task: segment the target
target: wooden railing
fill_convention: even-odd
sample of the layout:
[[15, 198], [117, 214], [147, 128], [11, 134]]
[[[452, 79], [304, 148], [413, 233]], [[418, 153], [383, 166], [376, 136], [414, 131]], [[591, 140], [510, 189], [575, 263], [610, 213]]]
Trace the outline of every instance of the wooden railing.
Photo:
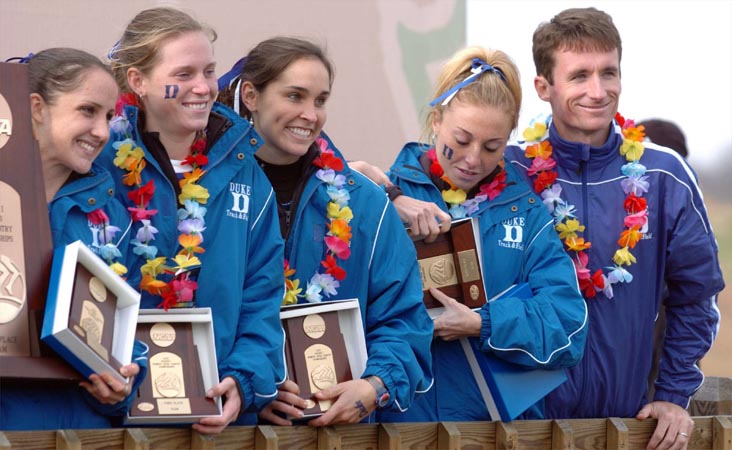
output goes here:
[[[614, 449], [623, 450], [644, 449], [655, 428], [655, 420], [644, 420], [610, 418], [606, 419], [589, 419], [498, 422], [455, 422], [392, 424], [362, 424], [314, 428], [306, 426], [287, 427], [265, 426], [230, 427], [216, 437], [205, 436], [185, 428], [165, 428], [0, 432], [0, 449], [61, 449], [65, 450], [104, 449], [146, 450], [151, 449], [264, 449], [268, 450], [285, 449], [449, 449], [491, 450], [496, 449]], [[732, 416], [693, 417], [695, 425], [688, 449], [732, 450]]]

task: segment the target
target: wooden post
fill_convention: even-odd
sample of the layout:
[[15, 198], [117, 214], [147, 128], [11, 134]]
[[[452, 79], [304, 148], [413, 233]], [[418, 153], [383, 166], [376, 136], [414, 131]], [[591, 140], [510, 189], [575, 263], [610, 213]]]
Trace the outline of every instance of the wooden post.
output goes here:
[[191, 450], [215, 450], [215, 436], [205, 435], [200, 433], [194, 430], [191, 430]]
[[552, 450], [574, 450], [574, 440], [573, 431], [570, 422], [566, 420], [554, 420], [552, 423]]
[[623, 450], [628, 448], [628, 428], [624, 422], [619, 418], [608, 418], [606, 425], [606, 448], [609, 450]]
[[378, 430], [378, 448], [384, 450], [397, 450], [401, 448], [401, 436], [399, 431], [393, 423], [380, 423]]
[[318, 429], [317, 438], [317, 442], [318, 450], [340, 450], [342, 447], [341, 436], [333, 427], [327, 426]]
[[437, 438], [438, 443], [437, 446], [438, 449], [453, 450], [459, 450], [461, 446], [461, 433], [457, 426], [453, 423], [447, 422], [442, 422], [438, 423]]
[[705, 416], [732, 415], [732, 378], [716, 377], [707, 377], [701, 387], [692, 398], [689, 407], [689, 414], [693, 416]]
[[255, 448], [259, 450], [276, 450], [279, 448], [278, 444], [278, 437], [274, 429], [270, 426], [257, 426], [255, 430]]
[[712, 447], [715, 450], [732, 450], [732, 422], [728, 417], [713, 417], [712, 424], [712, 434], [713, 438]]
[[56, 433], [56, 450], [81, 450], [81, 442], [77, 434], [72, 430], [58, 430]]
[[135, 428], [129, 428], [125, 430], [124, 437], [124, 450], [149, 450], [150, 444], [148, 439], [143, 430]]
[[519, 447], [518, 433], [515, 427], [509, 422], [496, 422], [496, 450], [517, 450]]

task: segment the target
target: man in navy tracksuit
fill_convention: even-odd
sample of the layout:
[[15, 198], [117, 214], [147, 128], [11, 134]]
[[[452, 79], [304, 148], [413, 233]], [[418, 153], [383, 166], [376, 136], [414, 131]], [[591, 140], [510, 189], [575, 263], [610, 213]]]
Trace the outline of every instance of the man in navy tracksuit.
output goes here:
[[[643, 142], [632, 122], [616, 116], [621, 88], [620, 74], [621, 40], [610, 16], [593, 8], [566, 10], [538, 28], [534, 35], [533, 53], [537, 71], [534, 85], [540, 98], [551, 104], [552, 116], [533, 123], [521, 142], [507, 148], [505, 158], [512, 163], [542, 196], [559, 223], [582, 224], [580, 248], [591, 241], [591, 247], [571, 252], [589, 308], [588, 335], [583, 361], [569, 370], [570, 379], [547, 397], [546, 413], [549, 418], [616, 416], [659, 419], [648, 448], [686, 448], [694, 425], [685, 408], [704, 378], [696, 364], [710, 348], [719, 326], [717, 295], [724, 287], [717, 254], [718, 250], [694, 172], [674, 150]], [[663, 300], [667, 311], [665, 340], [654, 399], [645, 399], [646, 385], [652, 359], [654, 323], [666, 284], [669, 296]]]

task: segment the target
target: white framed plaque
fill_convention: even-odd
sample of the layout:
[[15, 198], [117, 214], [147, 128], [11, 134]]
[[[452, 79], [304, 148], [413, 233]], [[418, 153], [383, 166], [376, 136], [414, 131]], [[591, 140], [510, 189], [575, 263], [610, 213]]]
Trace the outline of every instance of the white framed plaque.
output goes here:
[[222, 411], [222, 401], [220, 397], [212, 399], [206, 397], [205, 393], [219, 382], [219, 378], [211, 308], [175, 308], [167, 311], [156, 309], [141, 309], [138, 316], [136, 337], [148, 346], [148, 375], [141, 385], [124, 422], [128, 424], [192, 424], [205, 417], [219, 417]]
[[135, 336], [135, 330], [140, 304], [140, 294], [115, 273], [107, 264], [80, 241], [55, 249], [43, 323], [41, 338], [47, 344], [86, 378], [93, 373], [107, 372], [121, 382], [125, 383], [129, 380], [118, 373], [121, 367], [131, 362]]

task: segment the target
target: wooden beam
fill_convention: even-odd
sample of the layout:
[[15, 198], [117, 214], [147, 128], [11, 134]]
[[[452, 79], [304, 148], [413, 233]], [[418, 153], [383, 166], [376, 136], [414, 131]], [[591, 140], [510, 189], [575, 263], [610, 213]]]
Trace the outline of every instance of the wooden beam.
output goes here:
[[81, 450], [81, 442], [77, 434], [72, 430], [58, 430], [56, 433], [56, 450]]
[[136, 428], [129, 428], [125, 430], [124, 437], [124, 450], [149, 450], [150, 446], [150, 442], [145, 434], [142, 429]]
[[255, 430], [255, 440], [254, 447], [259, 450], [277, 450], [279, 447], [279, 439], [274, 429], [270, 426], [257, 426]]
[[517, 450], [519, 447], [518, 433], [515, 427], [509, 422], [496, 422], [496, 450]]
[[318, 429], [317, 438], [317, 442], [318, 450], [340, 450], [342, 447], [342, 441], [341, 436], [333, 427], [327, 426]]
[[0, 431], [0, 450], [11, 450], [11, 445], [10, 441], [7, 437], [4, 432]]
[[438, 424], [437, 435], [437, 449], [454, 450], [459, 450], [461, 446], [461, 433], [455, 423], [447, 422], [441, 422]]
[[606, 448], [609, 450], [624, 450], [628, 448], [628, 428], [624, 422], [619, 418], [608, 418], [606, 425]]
[[392, 423], [380, 423], [378, 430], [378, 448], [384, 450], [397, 450], [401, 448], [401, 435], [396, 426]]
[[713, 418], [712, 425], [712, 434], [713, 438], [712, 445], [713, 450], [732, 450], [732, 421], [727, 417], [718, 416]]
[[216, 443], [215, 442], [215, 436], [206, 435], [198, 432], [194, 430], [191, 430], [191, 450], [215, 450]]
[[552, 423], [552, 450], [574, 450], [574, 435], [572, 427], [569, 421], [565, 420], [554, 420]]

